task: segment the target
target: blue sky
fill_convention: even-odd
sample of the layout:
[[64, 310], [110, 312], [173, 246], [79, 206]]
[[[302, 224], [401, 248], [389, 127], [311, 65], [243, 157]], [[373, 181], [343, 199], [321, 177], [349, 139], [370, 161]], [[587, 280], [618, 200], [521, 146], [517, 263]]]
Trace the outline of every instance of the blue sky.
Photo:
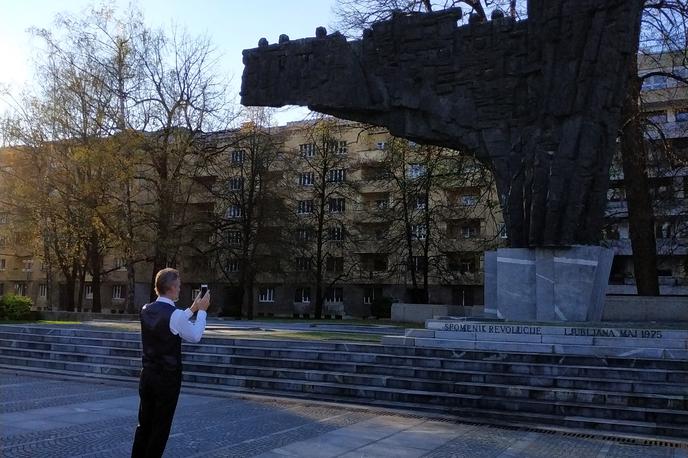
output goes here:
[[[131, 2], [142, 10], [148, 24], [152, 26], [165, 26], [174, 25], [185, 27], [191, 34], [208, 34], [221, 54], [222, 70], [232, 79], [233, 91], [238, 94], [242, 70], [241, 51], [246, 48], [256, 47], [259, 37], [265, 37], [273, 44], [283, 32], [294, 38], [314, 36], [316, 27], [320, 25], [329, 26], [333, 21], [332, 6], [335, 0], [139, 0]], [[77, 13], [95, 2], [88, 0], [0, 0], [0, 86], [9, 87], [12, 92], [20, 90], [24, 84], [31, 84], [31, 58], [34, 53], [27, 29], [32, 26], [49, 28], [57, 12]], [[304, 118], [306, 109], [292, 109], [283, 111], [277, 118], [279, 122]], [[130, 0], [115, 0], [110, 2], [122, 10], [129, 4]], [[0, 113], [7, 108], [7, 104], [0, 99]]]

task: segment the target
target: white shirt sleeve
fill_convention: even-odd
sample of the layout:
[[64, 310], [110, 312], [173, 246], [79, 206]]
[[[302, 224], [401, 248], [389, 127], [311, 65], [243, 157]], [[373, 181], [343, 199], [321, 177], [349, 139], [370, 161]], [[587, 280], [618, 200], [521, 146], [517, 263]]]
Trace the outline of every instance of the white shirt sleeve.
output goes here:
[[190, 319], [193, 314], [190, 308], [183, 310], [178, 309], [173, 312], [170, 318], [169, 328], [172, 333], [176, 335], [180, 335], [182, 339], [188, 342], [196, 343], [200, 341], [205, 328], [207, 311], [201, 310], [198, 311], [195, 323], [191, 322]]

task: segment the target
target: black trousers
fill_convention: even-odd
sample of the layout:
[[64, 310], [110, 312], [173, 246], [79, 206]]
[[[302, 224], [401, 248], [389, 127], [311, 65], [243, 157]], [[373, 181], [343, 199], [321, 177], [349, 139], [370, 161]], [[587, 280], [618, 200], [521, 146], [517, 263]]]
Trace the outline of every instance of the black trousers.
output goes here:
[[139, 386], [140, 403], [138, 414], [138, 423], [135, 433], [131, 458], [158, 458], [162, 456], [168, 439], [181, 387], [181, 371], [162, 371], [149, 368], [142, 368]]

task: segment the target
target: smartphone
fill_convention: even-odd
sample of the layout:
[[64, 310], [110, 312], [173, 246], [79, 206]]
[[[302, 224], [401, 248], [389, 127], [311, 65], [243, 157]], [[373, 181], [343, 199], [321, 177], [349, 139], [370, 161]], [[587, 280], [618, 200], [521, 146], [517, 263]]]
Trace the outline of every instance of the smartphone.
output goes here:
[[208, 290], [208, 285], [206, 284], [201, 284], [201, 298], [204, 297]]

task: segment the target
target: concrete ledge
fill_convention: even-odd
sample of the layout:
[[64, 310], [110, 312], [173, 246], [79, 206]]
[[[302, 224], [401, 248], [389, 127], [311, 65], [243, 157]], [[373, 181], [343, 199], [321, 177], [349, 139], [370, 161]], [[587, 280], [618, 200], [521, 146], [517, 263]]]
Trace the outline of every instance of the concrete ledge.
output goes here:
[[658, 322], [684, 322], [688, 323], [688, 297], [684, 296], [659, 296], [655, 297], [639, 296], [611, 296], [607, 295], [605, 299], [605, 304], [602, 316], [602, 321], [617, 322], [626, 322], [630, 321], [645, 322], [651, 321]]

